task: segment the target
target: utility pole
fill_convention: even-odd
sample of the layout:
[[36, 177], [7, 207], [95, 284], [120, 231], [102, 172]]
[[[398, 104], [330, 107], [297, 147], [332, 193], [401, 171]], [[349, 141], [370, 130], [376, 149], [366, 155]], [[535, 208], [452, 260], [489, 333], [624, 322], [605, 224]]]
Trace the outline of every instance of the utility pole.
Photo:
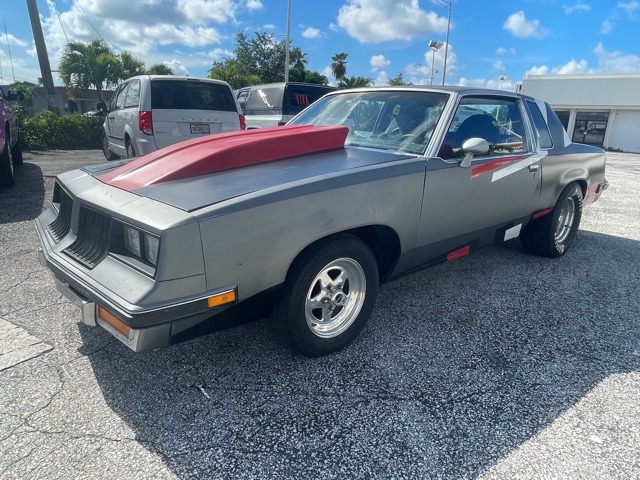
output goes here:
[[291, 0], [288, 0], [287, 21], [286, 47], [285, 60], [285, 82], [289, 82], [289, 72], [290, 66], [289, 68], [290, 56], [290, 28], [291, 6]]
[[49, 107], [52, 107], [55, 99], [55, 90], [48, 56], [42, 28], [37, 7], [36, 0], [27, 0], [27, 3], [37, 54], [40, 67], [43, 85], [49, 97]]

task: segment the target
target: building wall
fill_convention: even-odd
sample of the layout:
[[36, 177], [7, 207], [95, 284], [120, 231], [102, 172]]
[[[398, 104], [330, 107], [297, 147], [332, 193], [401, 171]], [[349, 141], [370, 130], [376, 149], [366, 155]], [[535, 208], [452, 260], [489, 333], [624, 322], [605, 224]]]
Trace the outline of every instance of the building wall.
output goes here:
[[[570, 137], [576, 140], [630, 152], [640, 153], [640, 119], [640, 74], [589, 75], [532, 75], [523, 80], [521, 92], [546, 101], [556, 110], [569, 111], [569, 118], [567, 129]], [[599, 112], [600, 116], [609, 115], [604, 136], [600, 131], [602, 126], [601, 122], [593, 121], [585, 123], [584, 118], [590, 116], [597, 116]]]

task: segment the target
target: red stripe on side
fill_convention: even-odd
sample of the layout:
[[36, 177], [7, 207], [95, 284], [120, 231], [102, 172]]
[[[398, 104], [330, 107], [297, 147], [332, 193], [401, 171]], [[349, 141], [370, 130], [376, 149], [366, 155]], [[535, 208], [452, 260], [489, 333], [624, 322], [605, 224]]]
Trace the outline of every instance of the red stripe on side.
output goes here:
[[334, 127], [301, 125], [248, 130], [208, 136], [182, 142], [165, 148], [134, 160], [110, 172], [97, 176], [98, 180], [124, 190], [133, 190], [154, 184], [224, 171], [240, 167], [343, 148], [348, 131], [346, 127]]
[[520, 155], [517, 156], [502, 158], [494, 160], [488, 162], [473, 168], [471, 174], [471, 178], [475, 178], [483, 174], [487, 173], [496, 169], [502, 166], [522, 160], [530, 155]]
[[534, 220], [547, 215], [551, 213], [553, 210], [553, 208], [549, 208], [538, 212], [533, 215], [533, 218]]
[[469, 255], [470, 253], [470, 244], [469, 244], [448, 254], [447, 257], [447, 261], [452, 261]]

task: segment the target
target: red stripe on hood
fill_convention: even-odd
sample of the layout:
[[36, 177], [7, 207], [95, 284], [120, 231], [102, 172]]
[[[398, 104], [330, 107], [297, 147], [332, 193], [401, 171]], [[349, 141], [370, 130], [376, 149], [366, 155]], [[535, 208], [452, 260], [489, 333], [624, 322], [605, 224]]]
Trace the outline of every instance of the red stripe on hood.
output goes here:
[[124, 190], [132, 190], [159, 183], [213, 173], [255, 164], [342, 148], [349, 130], [341, 126], [335, 127], [300, 125], [249, 130], [209, 136], [186, 141], [165, 148], [134, 160], [118, 168], [96, 177], [102, 182]]

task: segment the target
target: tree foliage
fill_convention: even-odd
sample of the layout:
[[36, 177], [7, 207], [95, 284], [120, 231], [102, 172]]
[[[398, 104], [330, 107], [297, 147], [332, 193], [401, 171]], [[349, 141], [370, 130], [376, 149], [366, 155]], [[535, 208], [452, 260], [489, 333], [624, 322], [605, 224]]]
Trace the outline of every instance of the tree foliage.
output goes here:
[[391, 86], [401, 86], [406, 85], [408, 84], [404, 82], [403, 72], [399, 72], [396, 76], [390, 79], [389, 80], [388, 84]]
[[146, 70], [145, 63], [141, 60], [133, 56], [130, 52], [126, 51], [122, 51], [119, 56], [120, 66], [120, 76], [122, 80], [135, 76], [144, 74]]
[[59, 75], [65, 85], [75, 90], [85, 90], [93, 86], [97, 91], [100, 101], [104, 101], [103, 94], [103, 88], [115, 85], [120, 78], [121, 65], [119, 60], [113, 53], [108, 45], [102, 39], [95, 39], [89, 43], [77, 41], [66, 44], [59, 65]]
[[332, 62], [331, 66], [332, 74], [336, 80], [341, 81], [345, 78], [347, 70], [347, 60], [348, 54], [344, 52], [336, 54], [332, 57]]
[[[274, 35], [262, 32], [255, 32], [253, 38], [245, 33], [237, 33], [236, 38], [236, 47], [231, 57], [221, 61], [214, 62], [207, 77], [226, 81], [235, 89], [255, 84], [280, 82], [284, 81], [284, 75], [286, 56], [286, 41], [275, 41]], [[289, 77], [290, 81], [294, 81], [324, 84], [328, 84], [327, 78], [318, 72], [307, 70], [308, 59], [306, 54], [298, 47], [289, 47], [289, 60], [290, 68]]]
[[170, 67], [165, 64], [158, 63], [153, 65], [148, 69], [146, 73], [150, 75], [174, 75], [173, 71]]
[[355, 76], [350, 77], [344, 77], [338, 85], [338, 89], [346, 89], [368, 87], [373, 84], [373, 80], [368, 77]]

